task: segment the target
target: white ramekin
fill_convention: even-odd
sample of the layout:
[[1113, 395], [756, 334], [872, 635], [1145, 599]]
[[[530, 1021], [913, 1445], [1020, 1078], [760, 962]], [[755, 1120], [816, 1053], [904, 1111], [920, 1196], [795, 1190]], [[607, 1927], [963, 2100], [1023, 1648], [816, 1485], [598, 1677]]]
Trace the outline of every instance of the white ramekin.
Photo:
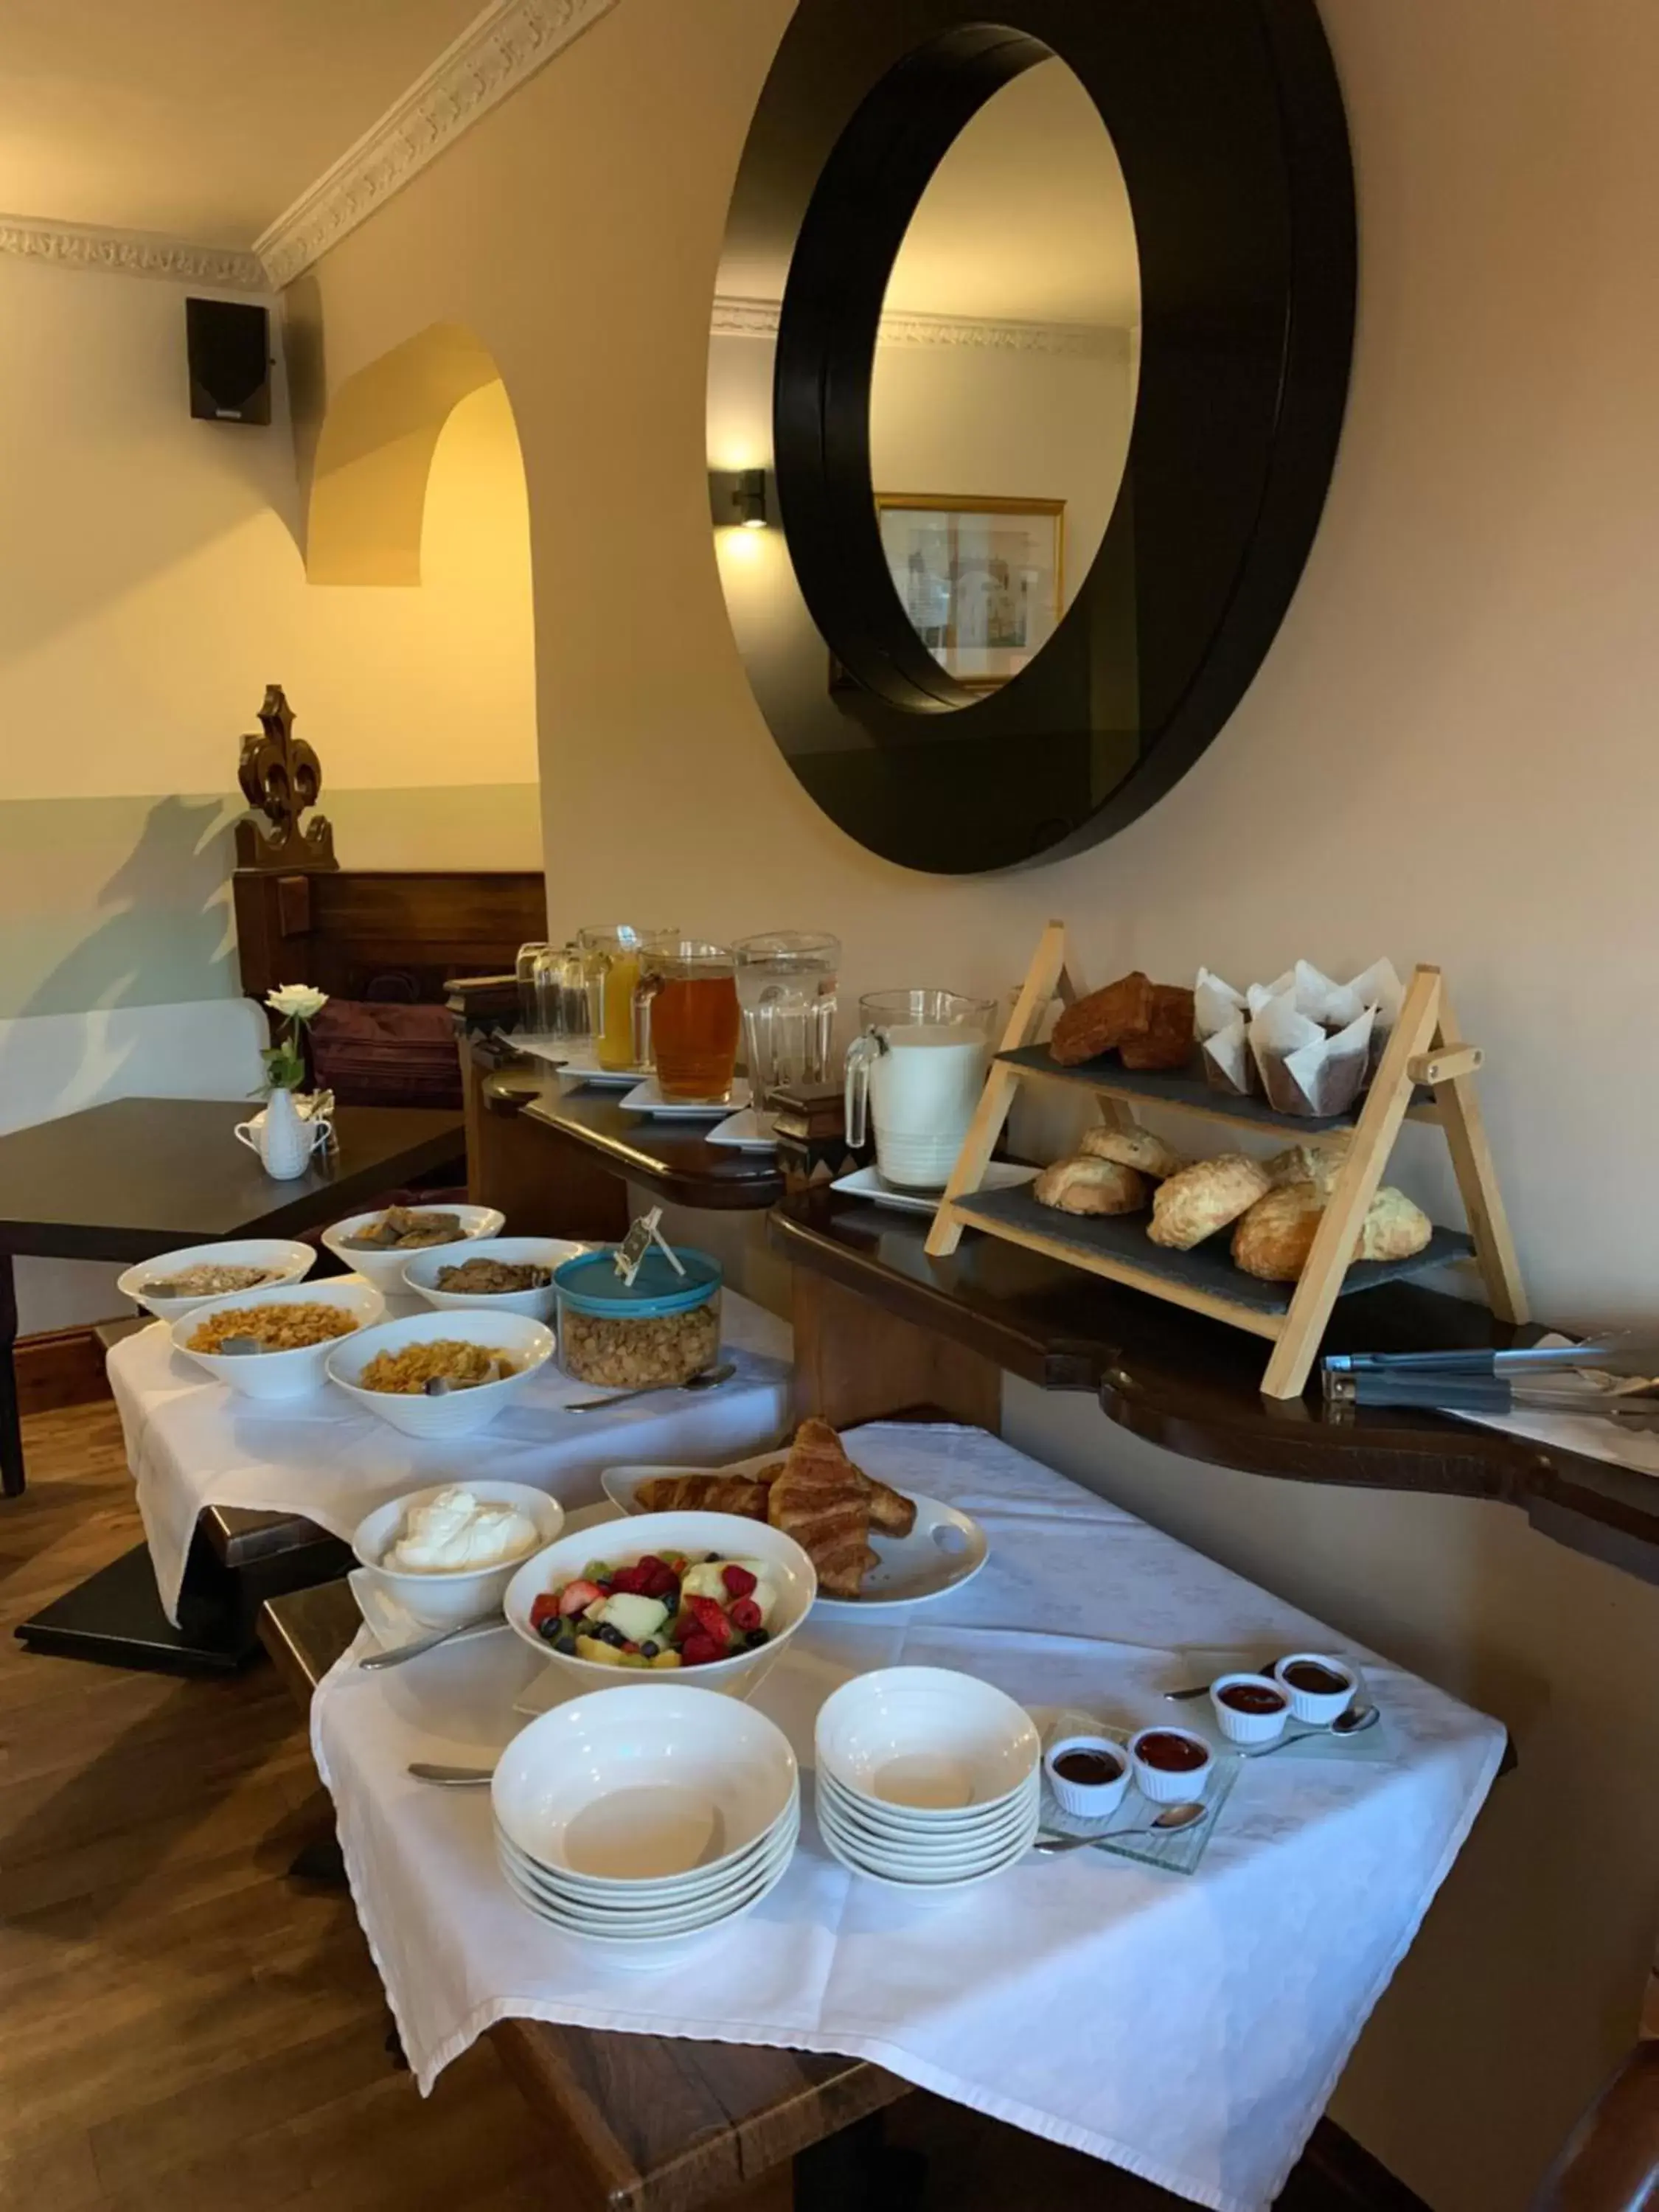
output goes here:
[[[1289, 1687], [1265, 1675], [1245, 1672], [1224, 1674], [1211, 1684], [1209, 1694], [1218, 1726], [1228, 1741], [1243, 1745], [1261, 1745], [1274, 1741], [1282, 1735], [1290, 1716], [1291, 1692]], [[1276, 1710], [1270, 1713], [1245, 1712], [1224, 1703], [1220, 1693], [1230, 1686], [1245, 1685], [1273, 1692], [1279, 1701]]]
[[[1072, 1735], [1055, 1741], [1045, 1755], [1045, 1766], [1050, 1787], [1060, 1807], [1069, 1814], [1084, 1819], [1102, 1819], [1115, 1809], [1126, 1794], [1131, 1777], [1131, 1766], [1125, 1746], [1109, 1738], [1088, 1735]], [[1063, 1777], [1056, 1771], [1059, 1759], [1074, 1750], [1097, 1753], [1111, 1757], [1119, 1770], [1115, 1779], [1103, 1784], [1080, 1784]]]
[[[1339, 1658], [1325, 1654], [1298, 1652], [1275, 1660], [1272, 1670], [1273, 1678], [1281, 1683], [1290, 1700], [1291, 1715], [1298, 1721], [1312, 1726], [1328, 1727], [1334, 1723], [1352, 1703], [1358, 1686], [1358, 1676], [1351, 1664]], [[1346, 1686], [1340, 1693], [1318, 1694], [1302, 1690], [1285, 1679], [1286, 1669], [1299, 1662], [1318, 1665], [1340, 1676]]]
[[[1170, 1803], [1202, 1801], [1214, 1771], [1214, 1752], [1204, 1737], [1191, 1730], [1159, 1723], [1139, 1731], [1131, 1741], [1129, 1748], [1136, 1784], [1143, 1796], [1154, 1802]], [[1179, 1736], [1196, 1746], [1204, 1754], [1204, 1765], [1188, 1771], [1172, 1771], [1148, 1765], [1139, 1753], [1143, 1739], [1155, 1734]]]

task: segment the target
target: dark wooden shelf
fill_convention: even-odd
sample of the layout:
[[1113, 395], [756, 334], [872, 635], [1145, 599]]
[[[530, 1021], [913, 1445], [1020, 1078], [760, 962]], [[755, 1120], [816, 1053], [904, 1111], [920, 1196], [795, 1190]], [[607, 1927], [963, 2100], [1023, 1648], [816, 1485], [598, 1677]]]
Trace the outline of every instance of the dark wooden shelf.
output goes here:
[[[1054, 1060], [1046, 1044], [1000, 1052], [996, 1058], [1032, 1079], [1076, 1085], [1091, 1093], [1156, 1105], [1305, 1139], [1352, 1129], [1364, 1094], [1352, 1112], [1325, 1117], [1299, 1116], [1278, 1111], [1261, 1097], [1236, 1096], [1210, 1085], [1199, 1061], [1180, 1071], [1139, 1071], [1125, 1068], [1116, 1058], [1107, 1055], [1079, 1066], [1062, 1066]], [[1419, 1089], [1408, 1110], [1408, 1118], [1437, 1123], [1440, 1117], [1432, 1092]]]
[[709, 1211], [765, 1210], [783, 1196], [784, 1186], [775, 1154], [710, 1146], [706, 1137], [713, 1121], [690, 1122], [624, 1112], [616, 1091], [586, 1085], [562, 1092], [554, 1072], [520, 1063], [487, 1079], [485, 1102], [491, 1111], [516, 1112], [591, 1150], [611, 1170], [671, 1202]]
[[[770, 1216], [771, 1241], [796, 1267], [823, 1276], [901, 1320], [975, 1352], [1042, 1389], [1094, 1391], [1109, 1420], [1152, 1443], [1203, 1462], [1288, 1480], [1496, 1500], [1521, 1507], [1541, 1534], [1648, 1581], [1659, 1583], [1659, 1482], [1632, 1471], [1430, 1412], [1377, 1408], [1330, 1412], [1316, 1395], [1282, 1401], [1262, 1395], [1259, 1340], [1238, 1330], [971, 1229], [953, 1256], [929, 1260], [924, 1249], [928, 1221], [819, 1191], [786, 1200]], [[1325, 1343], [1329, 1351], [1500, 1347], [1532, 1340], [1540, 1331], [1509, 1328], [1482, 1307], [1398, 1279], [1340, 1299]]]

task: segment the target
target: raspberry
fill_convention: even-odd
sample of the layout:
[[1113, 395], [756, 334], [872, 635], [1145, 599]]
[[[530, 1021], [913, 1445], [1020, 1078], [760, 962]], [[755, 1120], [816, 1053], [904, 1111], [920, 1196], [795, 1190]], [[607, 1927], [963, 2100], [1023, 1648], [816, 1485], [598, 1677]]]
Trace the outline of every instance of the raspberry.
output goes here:
[[713, 1662], [720, 1656], [720, 1649], [709, 1637], [700, 1632], [694, 1632], [685, 1639], [680, 1648], [680, 1655], [684, 1665], [693, 1666]]
[[757, 1578], [751, 1571], [736, 1564], [729, 1564], [723, 1569], [722, 1578], [728, 1596], [739, 1600], [750, 1598], [757, 1586]]
[[685, 1601], [697, 1625], [697, 1631], [708, 1637], [718, 1650], [724, 1650], [730, 1639], [732, 1626], [718, 1600], [705, 1596], [692, 1596]]
[[746, 1633], [762, 1626], [763, 1619], [761, 1608], [752, 1598], [740, 1595], [731, 1606], [729, 1615], [732, 1624], [735, 1628]]

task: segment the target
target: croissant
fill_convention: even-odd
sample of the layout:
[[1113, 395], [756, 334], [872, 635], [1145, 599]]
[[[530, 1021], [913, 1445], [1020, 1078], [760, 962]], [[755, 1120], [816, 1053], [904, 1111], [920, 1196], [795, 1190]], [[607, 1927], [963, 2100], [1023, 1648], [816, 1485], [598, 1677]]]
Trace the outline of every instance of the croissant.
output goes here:
[[764, 1486], [739, 1476], [714, 1474], [657, 1477], [641, 1483], [635, 1494], [640, 1504], [648, 1511], [715, 1511], [764, 1522], [768, 1516], [768, 1492]]
[[822, 1589], [830, 1596], [857, 1597], [866, 1573], [878, 1562], [868, 1542], [872, 1503], [835, 1430], [819, 1419], [803, 1422], [781, 1474], [763, 1493], [767, 1498], [766, 1516], [771, 1524], [793, 1538], [811, 1556]]

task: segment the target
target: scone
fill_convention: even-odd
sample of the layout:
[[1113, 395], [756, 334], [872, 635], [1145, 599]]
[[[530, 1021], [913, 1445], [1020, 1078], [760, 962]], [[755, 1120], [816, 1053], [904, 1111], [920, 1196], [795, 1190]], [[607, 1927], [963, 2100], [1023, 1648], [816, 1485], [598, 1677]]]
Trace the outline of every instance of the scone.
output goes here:
[[1243, 1271], [1268, 1282], [1297, 1282], [1303, 1273], [1326, 1205], [1326, 1195], [1313, 1181], [1307, 1180], [1282, 1183], [1254, 1203], [1237, 1224], [1231, 1246], [1233, 1262]]
[[1149, 1026], [1155, 988], [1145, 973], [1136, 971], [1089, 995], [1064, 1010], [1055, 1023], [1048, 1044], [1052, 1059], [1060, 1066], [1081, 1065], [1116, 1047], [1126, 1036], [1144, 1034]]
[[1177, 1173], [1188, 1164], [1186, 1158], [1151, 1131], [1139, 1127], [1111, 1127], [1102, 1126], [1089, 1129], [1081, 1140], [1082, 1153], [1127, 1166], [1158, 1181]]
[[1126, 1036], [1120, 1043], [1120, 1058], [1123, 1067], [1136, 1070], [1173, 1070], [1185, 1067], [1194, 1054], [1194, 995], [1191, 988], [1154, 984], [1147, 1024], [1143, 1031]]
[[[1328, 1201], [1328, 1191], [1310, 1181], [1281, 1185], [1255, 1204], [1238, 1224], [1232, 1242], [1232, 1258], [1239, 1268], [1265, 1281], [1297, 1282], [1304, 1272]], [[1426, 1247], [1433, 1230], [1427, 1216], [1400, 1190], [1386, 1187], [1376, 1192], [1352, 1255], [1352, 1261], [1395, 1261], [1413, 1256]]]
[[1241, 1154], [1229, 1154], [1195, 1163], [1161, 1183], [1153, 1199], [1153, 1218], [1147, 1230], [1152, 1242], [1170, 1249], [1187, 1250], [1236, 1220], [1269, 1190], [1267, 1177], [1260, 1164]]
[[1045, 1170], [1032, 1184], [1032, 1194], [1040, 1203], [1073, 1214], [1109, 1216], [1137, 1212], [1146, 1205], [1147, 1183], [1133, 1169], [1120, 1163], [1087, 1155], [1060, 1160]]
[[1396, 1188], [1386, 1187], [1376, 1191], [1363, 1226], [1354, 1255], [1359, 1261], [1386, 1261], [1412, 1257], [1425, 1249], [1432, 1236], [1432, 1224], [1425, 1212]]
[[1346, 1164], [1352, 1142], [1352, 1133], [1345, 1133], [1324, 1143], [1300, 1142], [1286, 1148], [1261, 1164], [1274, 1188], [1310, 1181], [1328, 1195]]

